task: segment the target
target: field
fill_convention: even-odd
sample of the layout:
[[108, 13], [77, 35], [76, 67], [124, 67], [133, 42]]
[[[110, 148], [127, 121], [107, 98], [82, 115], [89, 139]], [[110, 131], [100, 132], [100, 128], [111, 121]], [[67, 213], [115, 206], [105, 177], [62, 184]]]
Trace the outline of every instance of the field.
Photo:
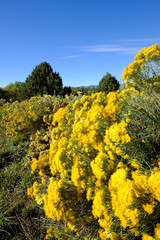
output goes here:
[[19, 102], [7, 103], [1, 100], [0, 105], [0, 179], [1, 183], [0, 190], [0, 239], [56, 239], [61, 240], [78, 239], [89, 240], [130, 239], [145, 240], [160, 239], [160, 47], [156, 44], [150, 47], [142, 49], [135, 57], [133, 62], [125, 68], [122, 77], [125, 82], [125, 88], [114, 92], [100, 92], [89, 95], [67, 96], [63, 99], [48, 95], [38, 96]]

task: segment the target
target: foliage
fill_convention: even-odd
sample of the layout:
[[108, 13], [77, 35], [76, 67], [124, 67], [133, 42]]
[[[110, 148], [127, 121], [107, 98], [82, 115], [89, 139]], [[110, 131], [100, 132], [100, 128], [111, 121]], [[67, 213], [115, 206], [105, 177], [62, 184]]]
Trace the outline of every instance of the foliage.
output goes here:
[[[50, 122], [52, 122], [52, 117], [55, 111], [61, 106], [61, 107], [65, 105], [65, 101], [48, 95], [43, 97], [36, 97], [21, 102], [7, 103], [4, 102], [0, 107], [0, 169], [1, 167], [0, 176], [0, 180], [1, 184], [0, 189], [0, 239], [4, 240], [15, 239], [44, 239], [46, 232], [46, 227], [49, 226], [49, 221], [45, 218], [43, 209], [38, 206], [35, 201], [31, 201], [27, 196], [27, 189], [35, 179], [35, 177], [31, 175], [30, 166], [30, 158], [34, 156], [39, 156], [39, 153], [45, 149], [49, 148], [49, 131]], [[41, 136], [44, 134], [44, 139], [39, 138], [38, 129]]]
[[0, 88], [0, 99], [4, 99], [8, 101], [9, 101], [10, 97], [10, 93], [9, 95], [8, 91], [4, 90], [6, 89]]
[[[26, 84], [22, 82], [17, 82], [13, 83], [15, 84], [11, 83], [4, 88], [4, 89], [8, 94], [11, 102], [18, 100], [19, 101], [25, 100], [26, 98], [27, 93]], [[8, 101], [8, 98], [4, 97], [7, 101]]]
[[63, 100], [59, 100], [54, 97], [55, 96], [46, 95], [43, 97], [37, 96], [19, 103], [18, 101], [11, 103], [7, 103], [2, 109], [2, 124], [5, 128], [6, 134], [12, 138], [17, 136], [23, 138], [27, 138], [35, 134], [37, 130], [41, 128], [41, 126], [45, 124], [46, 122], [46, 127], [51, 123], [53, 114], [60, 106], [63, 106]]
[[[155, 93], [151, 97], [144, 93], [140, 94], [133, 89], [125, 90], [120, 93], [110, 93], [107, 97], [101, 93], [87, 97], [82, 97], [80, 101], [76, 101], [73, 105], [69, 105], [65, 108], [60, 109], [54, 116], [53, 121], [52, 141], [48, 158], [47, 153], [32, 161], [32, 174], [37, 170], [41, 173], [42, 183], [35, 182], [32, 188], [29, 189], [29, 194], [35, 197], [37, 202], [40, 204], [44, 201], [44, 208], [46, 215], [54, 220], [65, 221], [70, 229], [74, 232], [77, 239], [89, 234], [94, 227], [94, 234], [99, 234], [102, 239], [108, 238], [111, 234], [115, 235], [111, 229], [117, 229], [117, 224], [120, 224], [119, 231], [115, 234], [120, 235], [136, 237], [141, 235], [143, 229], [147, 232], [148, 226], [142, 225], [140, 230], [139, 221], [145, 217], [148, 210], [148, 192], [141, 193], [142, 187], [136, 178], [148, 176], [149, 181], [154, 173], [155, 162], [158, 164], [159, 145], [160, 133], [158, 129], [157, 121], [160, 117], [158, 110], [160, 106], [159, 95]], [[159, 205], [153, 188], [149, 193], [151, 198], [153, 198], [155, 207]], [[50, 179], [47, 193], [43, 192], [44, 187], [48, 178]], [[83, 226], [87, 226], [88, 231], [80, 231]], [[50, 172], [45, 171], [45, 166], [50, 166]], [[148, 132], [147, 127], [152, 130], [152, 137]], [[147, 111], [149, 106], [153, 106], [151, 112]], [[158, 219], [153, 216], [156, 225]], [[144, 120], [148, 119], [144, 128]], [[143, 202], [139, 195], [144, 198]], [[137, 225], [139, 227], [132, 231]], [[130, 112], [125, 111], [130, 108]], [[143, 129], [140, 133], [139, 128]], [[137, 204], [137, 208], [133, 205]], [[127, 231], [129, 227], [131, 231]]]
[[64, 86], [66, 87], [63, 88], [63, 97], [65, 97], [65, 95], [70, 95], [72, 90], [71, 89], [70, 85], [69, 87]]
[[160, 46], [157, 45], [159, 44], [155, 44], [147, 48], [144, 48], [138, 52], [138, 53], [134, 58], [134, 62], [133, 62], [126, 67], [123, 73], [122, 78], [124, 80], [125, 80], [126, 85], [130, 84], [133, 86], [140, 87], [138, 88], [145, 87], [149, 87], [150, 85], [150, 89], [158, 90], [159, 92], [160, 86]]
[[88, 87], [75, 87], [73, 88], [72, 86], [71, 92], [74, 96], [78, 96], [79, 94], [86, 95], [91, 95], [92, 93], [96, 93], [97, 91], [97, 87], [94, 87], [90, 86]]
[[[40, 235], [40, 230], [41, 228], [45, 229], [45, 225], [43, 226], [41, 219], [43, 215], [43, 211], [27, 198], [26, 190], [34, 179], [30, 173], [30, 169], [26, 162], [27, 161], [25, 157], [28, 151], [29, 141], [21, 141], [16, 138], [10, 138], [6, 136], [3, 126], [0, 124], [0, 162], [0, 208], [0, 239], [4, 240], [15, 239], [24, 239], [24, 235], [27, 239], [28, 236]], [[27, 210], [32, 206], [32, 212]], [[29, 214], [23, 214], [27, 212]]]
[[107, 95], [101, 92], [88, 96], [84, 96], [79, 100], [70, 103], [65, 107], [59, 109], [53, 116], [50, 147], [37, 157], [32, 159], [32, 174], [36, 176], [36, 180], [28, 190], [28, 195], [35, 198], [36, 202], [43, 207], [47, 217], [53, 220], [53, 224], [49, 227], [46, 238], [69, 239], [160, 239], [160, 231], [159, 212], [160, 206], [160, 131], [159, 127], [160, 117], [160, 98], [159, 93], [153, 90], [138, 90], [130, 87], [121, 91], [111, 92]]
[[59, 74], [59, 73], [53, 71], [50, 65], [46, 62], [42, 62], [41, 64], [37, 65], [30, 75], [27, 78], [25, 82], [19, 82], [11, 83], [4, 88], [0, 88], [0, 99], [4, 99], [8, 102], [9, 100], [10, 102], [17, 101], [22, 101], [38, 95], [43, 96], [44, 94], [53, 95], [62, 95], [64, 91], [65, 95], [66, 94], [70, 93], [70, 88], [66, 88], [66, 86], [63, 90], [62, 83], [62, 79]]
[[29, 166], [26, 165], [26, 159], [22, 158], [24, 159], [18, 162], [15, 161], [9, 164], [1, 170], [0, 175], [1, 186], [0, 187], [0, 239], [4, 240], [17, 239], [42, 239], [42, 235], [44, 237], [46, 230], [47, 221], [44, 217], [44, 213], [42, 209], [40, 209], [34, 201], [30, 201], [27, 197], [26, 190], [29, 185], [35, 179], [31, 175]]
[[[21, 102], [5, 103], [3, 100], [0, 104], [0, 152], [1, 166], [0, 179], [1, 183], [0, 190], [0, 238], [5, 240], [14, 239], [52, 239], [95, 240], [102, 239], [107, 240], [130, 239], [134, 240], [159, 239], [160, 235], [160, 132], [159, 124], [160, 120], [160, 89], [158, 88], [159, 74], [158, 67], [155, 75], [143, 80], [139, 78], [140, 68], [131, 77], [125, 69], [123, 76], [128, 77], [128, 86], [121, 91], [110, 92], [106, 95], [103, 91], [89, 96], [81, 96], [80, 92], [76, 98], [72, 95], [59, 99], [48, 95], [31, 97], [33, 98]], [[155, 58], [158, 47], [148, 47], [145, 52], [152, 56], [147, 64], [153, 60], [159, 63], [159, 55]], [[152, 69], [148, 66], [141, 71], [145, 75], [145, 71]], [[150, 79], [156, 79], [156, 84], [149, 84]], [[30, 199], [29, 196], [35, 199]]]
[[104, 75], [103, 77], [100, 81], [98, 86], [98, 90], [99, 92], [103, 92], [107, 93], [118, 90], [120, 85], [116, 78], [109, 73], [106, 73], [105, 77]]
[[46, 62], [42, 62], [41, 64], [37, 65], [30, 75], [27, 77], [26, 81], [26, 85], [28, 93], [27, 92], [28, 97], [30, 97], [39, 95], [43, 96], [44, 94], [55, 95], [61, 95], [62, 93], [62, 79], [59, 74], [60, 73], [53, 72], [53, 71], [50, 65]]

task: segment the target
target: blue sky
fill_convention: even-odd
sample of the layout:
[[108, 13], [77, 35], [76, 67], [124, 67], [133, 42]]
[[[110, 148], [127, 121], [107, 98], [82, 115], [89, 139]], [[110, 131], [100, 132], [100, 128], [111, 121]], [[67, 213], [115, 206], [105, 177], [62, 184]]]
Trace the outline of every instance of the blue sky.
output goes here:
[[24, 82], [26, 78], [38, 64], [44, 61], [48, 62], [54, 70], [59, 73], [63, 80], [63, 85], [66, 86], [96, 85], [108, 71], [120, 81], [123, 70], [132, 61], [134, 56], [141, 48], [146, 47], [155, 43], [160, 43], [160, 0], [136, 0], [132, 1], [124, 0], [114, 0], [110, 1], [104, 0], [16, 0], [6, 0], [0, 2], [0, 87], [3, 87], [12, 82], [19, 81]]

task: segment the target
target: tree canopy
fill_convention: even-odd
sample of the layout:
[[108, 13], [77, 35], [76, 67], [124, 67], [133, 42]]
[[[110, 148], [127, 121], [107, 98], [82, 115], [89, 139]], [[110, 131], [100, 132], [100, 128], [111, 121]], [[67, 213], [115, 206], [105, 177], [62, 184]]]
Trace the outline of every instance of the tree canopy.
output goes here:
[[63, 89], [63, 97], [65, 97], [65, 95], [70, 95], [72, 91], [71, 86], [67, 87], [66, 85]]
[[[27, 90], [26, 88], [26, 84], [23, 82], [18, 82], [16, 81], [15, 83], [11, 83], [4, 88], [4, 89], [7, 93], [7, 96], [8, 94], [10, 100], [14, 101], [17, 100], [21, 101], [26, 99]], [[6, 100], [8, 100], [7, 97]]]
[[62, 89], [63, 91], [62, 84], [62, 79], [59, 74], [60, 73], [53, 72], [53, 71], [50, 65], [46, 62], [42, 62], [42, 63], [36, 66], [33, 70], [31, 74], [31, 75], [28, 76], [26, 80], [26, 85], [28, 92], [28, 97], [39, 95], [43, 96], [45, 94], [54, 95], [62, 94]]
[[58, 72], [53, 72], [53, 71], [50, 65], [46, 62], [42, 62], [34, 68], [31, 74], [27, 77], [25, 82], [19, 82], [11, 83], [4, 88], [0, 88], [0, 98], [4, 99], [8, 101], [17, 101], [15, 100], [22, 101], [38, 95], [43, 96], [44, 94], [53, 95], [62, 95], [63, 93], [63, 88], [62, 79]]
[[103, 76], [103, 77], [100, 81], [98, 87], [98, 91], [109, 93], [110, 92], [118, 90], [120, 85], [117, 79], [109, 73], [107, 72], [105, 76]]
[[10, 97], [9, 93], [7, 92], [9, 91], [4, 90], [6, 89], [0, 88], [0, 99], [4, 99], [8, 101]]

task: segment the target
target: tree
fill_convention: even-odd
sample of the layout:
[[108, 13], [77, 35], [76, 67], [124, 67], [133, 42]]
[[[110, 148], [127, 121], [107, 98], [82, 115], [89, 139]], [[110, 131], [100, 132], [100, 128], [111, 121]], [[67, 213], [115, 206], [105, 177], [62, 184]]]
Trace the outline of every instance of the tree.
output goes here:
[[60, 77], [59, 73], [55, 72], [53, 76], [54, 77], [52, 82], [51, 80], [50, 83], [49, 82], [48, 87], [51, 89], [49, 90], [48, 88], [48, 94], [54, 95], [53, 94], [54, 91], [54, 94], [58, 95], [62, 95], [63, 91], [63, 89], [62, 78]]
[[12, 98], [12, 101], [17, 101], [15, 100], [21, 101], [26, 99], [26, 84], [23, 82], [14, 82], [16, 83], [11, 83], [4, 88], [5, 91], [7, 91], [10, 97], [11, 100]]
[[11, 97], [8, 91], [2, 88], [0, 88], [0, 99], [5, 99], [6, 101], [10, 101], [9, 100]]
[[69, 87], [65, 86], [63, 89], [63, 97], [65, 97], [65, 95], [70, 95], [72, 91], [70, 85]]
[[45, 94], [54, 95], [62, 94], [62, 89], [63, 91], [62, 84], [62, 79], [59, 74], [60, 73], [54, 73], [50, 65], [46, 62], [42, 62], [41, 64], [37, 65], [30, 75], [27, 77], [26, 82], [28, 93], [27, 92], [28, 97], [39, 95], [43, 96]]
[[102, 79], [101, 79], [97, 88], [98, 92], [105, 92], [107, 93], [118, 90], [120, 85], [117, 79], [109, 73], [107, 72], [105, 76], [104, 75]]

